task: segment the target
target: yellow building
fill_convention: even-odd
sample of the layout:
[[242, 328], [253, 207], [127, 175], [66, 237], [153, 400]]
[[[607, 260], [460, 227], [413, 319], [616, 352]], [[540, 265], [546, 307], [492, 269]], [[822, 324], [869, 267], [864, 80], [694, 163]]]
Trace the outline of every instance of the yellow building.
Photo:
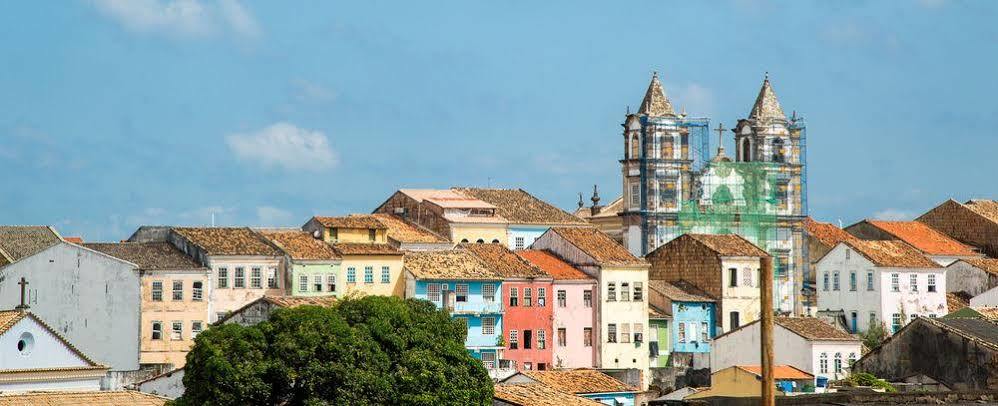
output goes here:
[[403, 261], [403, 253], [388, 242], [388, 229], [375, 215], [351, 215], [338, 217], [313, 217], [302, 228], [332, 245], [333, 249], [342, 258], [339, 280], [344, 282], [337, 289], [339, 297], [357, 293], [371, 295], [396, 296], [400, 297], [404, 295], [405, 283], [402, 269]]
[[[733, 366], [714, 372], [711, 376], [711, 387], [687, 396], [685, 399], [695, 399], [713, 397], [761, 397], [761, 366]], [[773, 369], [778, 393], [788, 394], [796, 392], [804, 392], [807, 385], [813, 392], [814, 384], [814, 375], [788, 365], [778, 365]]]

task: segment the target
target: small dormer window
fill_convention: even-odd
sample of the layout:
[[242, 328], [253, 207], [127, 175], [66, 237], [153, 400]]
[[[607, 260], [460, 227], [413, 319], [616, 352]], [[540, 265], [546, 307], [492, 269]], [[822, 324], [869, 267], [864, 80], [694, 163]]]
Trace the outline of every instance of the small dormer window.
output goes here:
[[376, 240], [376, 233], [377, 233], [375, 229], [369, 229], [369, 238], [370, 242], [375, 242]]

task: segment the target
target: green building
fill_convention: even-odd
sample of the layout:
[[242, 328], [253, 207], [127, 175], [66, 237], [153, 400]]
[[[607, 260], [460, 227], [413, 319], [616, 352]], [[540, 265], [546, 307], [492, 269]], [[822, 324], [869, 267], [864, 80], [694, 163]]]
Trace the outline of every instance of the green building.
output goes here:
[[339, 274], [342, 260], [330, 245], [304, 231], [284, 229], [280, 230], [258, 230], [260, 234], [285, 255], [284, 263], [288, 273], [288, 282], [286, 286], [286, 292], [293, 296], [338, 296], [342, 289], [338, 285], [337, 278]]

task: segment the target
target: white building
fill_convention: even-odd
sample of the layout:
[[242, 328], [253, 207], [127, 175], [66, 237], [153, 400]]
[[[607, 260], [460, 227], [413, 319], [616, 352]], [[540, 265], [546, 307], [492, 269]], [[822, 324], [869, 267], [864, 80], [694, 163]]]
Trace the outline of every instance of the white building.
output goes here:
[[101, 381], [107, 373], [108, 367], [95, 362], [81, 352], [24, 307], [16, 310], [0, 311], [0, 393], [39, 391], [100, 391]]
[[998, 287], [998, 259], [984, 258], [976, 258], [958, 260], [948, 265], [946, 271], [946, 287], [947, 292], [964, 292], [972, 296], [977, 296], [993, 288]]
[[[861, 356], [861, 340], [817, 318], [803, 317], [792, 318], [786, 317], [777, 317], [774, 321], [774, 333], [773, 337], [775, 365], [789, 365], [817, 376], [823, 377], [833, 380], [848, 376], [850, 364]], [[715, 338], [710, 356], [712, 372], [738, 365], [760, 365], [760, 323], [757, 321]]]
[[895, 332], [917, 316], [937, 317], [947, 314], [945, 268], [904, 242], [898, 241], [875, 241], [849, 240], [839, 243], [816, 263], [818, 307], [820, 311], [842, 311], [846, 318], [846, 323], [852, 331], [865, 331], [872, 322], [882, 323], [889, 332]]
[[972, 307], [998, 307], [998, 287], [996, 287], [985, 291], [975, 296], [970, 299], [969, 304]]

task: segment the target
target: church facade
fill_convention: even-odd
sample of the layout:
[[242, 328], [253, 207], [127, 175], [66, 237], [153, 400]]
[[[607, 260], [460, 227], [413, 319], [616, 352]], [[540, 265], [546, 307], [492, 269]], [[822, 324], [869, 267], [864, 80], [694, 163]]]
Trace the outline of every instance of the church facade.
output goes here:
[[[623, 124], [623, 156], [621, 160], [623, 196], [620, 210], [622, 243], [635, 255], [641, 256], [685, 233], [714, 234], [739, 234], [774, 256], [774, 305], [784, 312], [801, 314], [803, 302], [808, 300], [804, 286], [807, 258], [803, 235], [803, 222], [807, 215], [806, 198], [805, 122], [794, 113], [789, 119], [784, 112], [767, 75], [747, 118], [739, 119], [733, 130], [736, 149], [734, 156], [729, 158], [720, 142], [715, 154], [708, 151], [709, 119], [691, 118], [684, 113], [677, 113], [655, 73], [638, 111], [627, 115]], [[719, 138], [728, 132], [720, 125], [717, 130]]]

